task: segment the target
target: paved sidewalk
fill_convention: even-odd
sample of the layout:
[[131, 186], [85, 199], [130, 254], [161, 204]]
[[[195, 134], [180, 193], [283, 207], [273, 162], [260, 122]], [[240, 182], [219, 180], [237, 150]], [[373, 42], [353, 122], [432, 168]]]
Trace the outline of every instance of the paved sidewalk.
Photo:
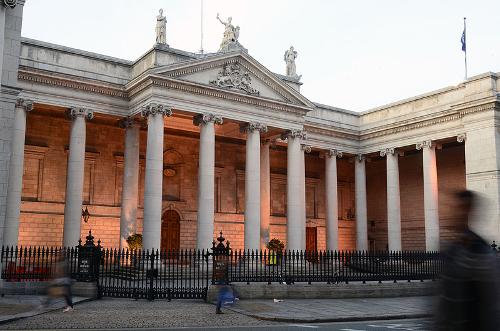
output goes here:
[[[46, 300], [46, 296], [28, 295], [5, 295], [4, 297], [0, 297], [0, 324], [23, 318], [30, 317], [49, 312], [62, 309], [65, 307], [64, 299], [53, 300], [51, 304], [47, 307], [42, 308], [41, 304]], [[79, 297], [73, 297], [73, 303], [76, 304], [88, 300], [87, 298]]]
[[[169, 302], [165, 300], [148, 301], [144, 300], [118, 299], [105, 298], [101, 300], [83, 302], [76, 307], [75, 311], [62, 313], [63, 302], [59, 302], [51, 311], [30, 310], [38, 306], [41, 297], [6, 298], [0, 301], [1, 307], [10, 306], [5, 310], [0, 310], [4, 319], [10, 316], [18, 319], [0, 324], [0, 329], [65, 329], [82, 328], [86, 329], [194, 327], [251, 326], [282, 325], [286, 323], [300, 323], [373, 320], [382, 319], [397, 319], [429, 316], [432, 311], [433, 297], [417, 297], [350, 299], [291, 299], [276, 303], [271, 299], [263, 300], [240, 300], [235, 306], [223, 309], [224, 315], [215, 315], [215, 305], [206, 303], [201, 300], [190, 300], [180, 299]], [[16, 308], [9, 308], [12, 304]]]
[[290, 299], [275, 303], [272, 299], [262, 300], [241, 300], [234, 306], [228, 309], [237, 312], [262, 320], [299, 323], [353, 321], [373, 320], [396, 319], [415, 318], [431, 316], [433, 311], [435, 298], [426, 296], [424, 297], [373, 298], [339, 299]]

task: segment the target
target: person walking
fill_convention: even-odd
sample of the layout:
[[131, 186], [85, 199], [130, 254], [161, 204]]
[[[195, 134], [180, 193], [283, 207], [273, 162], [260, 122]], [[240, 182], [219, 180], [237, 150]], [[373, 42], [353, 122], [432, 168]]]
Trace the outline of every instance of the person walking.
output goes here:
[[478, 197], [474, 192], [466, 190], [457, 193], [459, 220], [459, 226], [461, 226], [461, 236], [443, 252], [444, 262], [440, 285], [438, 306], [435, 318], [435, 329], [441, 331], [466, 331], [470, 330], [481, 331], [488, 331], [499, 330], [500, 320], [499, 295], [499, 261], [489, 244], [479, 235], [470, 228], [468, 222], [474, 222], [471, 213], [476, 206]]
[[52, 300], [59, 297], [64, 297], [66, 305], [62, 312], [68, 312], [74, 310], [72, 299], [71, 283], [72, 283], [69, 270], [69, 266], [67, 262], [66, 255], [64, 250], [57, 252], [56, 262], [53, 269], [52, 280], [49, 285], [48, 292], [48, 296], [46, 301], [43, 306], [48, 306]]

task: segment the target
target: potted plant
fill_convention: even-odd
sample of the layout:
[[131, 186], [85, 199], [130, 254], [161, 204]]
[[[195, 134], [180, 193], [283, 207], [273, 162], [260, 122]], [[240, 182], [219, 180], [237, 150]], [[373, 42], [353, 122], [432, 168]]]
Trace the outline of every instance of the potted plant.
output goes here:
[[266, 246], [267, 249], [269, 249], [269, 264], [272, 265], [276, 265], [277, 261], [281, 261], [282, 252], [283, 252], [285, 246], [283, 242], [276, 238], [274, 238], [270, 240]]
[[128, 237], [126, 241], [129, 247], [129, 250], [133, 251], [134, 250], [141, 249], [142, 247], [142, 234], [137, 234], [137, 233]]

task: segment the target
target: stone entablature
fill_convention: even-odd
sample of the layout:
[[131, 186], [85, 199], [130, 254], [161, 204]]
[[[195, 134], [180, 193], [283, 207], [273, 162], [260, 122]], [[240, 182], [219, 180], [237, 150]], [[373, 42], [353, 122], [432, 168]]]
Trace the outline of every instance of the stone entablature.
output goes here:
[[[137, 61], [132, 62], [28, 39], [23, 39], [19, 79], [28, 96], [36, 102], [54, 103], [59, 97], [63, 106], [67, 104], [65, 93], [59, 89], [71, 89], [80, 91], [83, 101], [86, 94], [103, 96], [90, 98], [96, 102], [90, 106], [97, 112], [117, 114], [119, 108], [124, 116], [137, 114], [145, 104], [151, 101], [144, 98], [144, 93], [154, 95], [157, 88], [166, 88], [189, 94], [218, 99], [219, 106], [226, 101], [232, 104], [237, 103], [242, 108], [235, 112], [231, 108], [221, 112], [221, 116], [237, 119], [241, 116], [249, 121], [257, 120], [261, 114], [255, 109], [268, 109], [278, 113], [285, 112], [290, 114], [280, 127], [278, 118], [269, 120], [268, 125], [284, 128], [289, 127], [304, 129], [311, 134], [311, 145], [320, 149], [338, 145], [348, 152], [375, 153], [390, 140], [397, 147], [415, 144], [426, 137], [430, 131], [436, 132], [431, 138], [435, 140], [455, 135], [463, 131], [463, 119], [467, 114], [495, 109], [498, 102], [498, 92], [495, 87], [499, 79], [497, 74], [491, 73], [476, 76], [457, 86], [443, 89], [360, 113], [356, 113], [337, 108], [309, 102], [294, 89], [289, 87], [282, 77], [272, 73], [244, 52], [223, 53], [202, 55], [156, 46]], [[276, 99], [248, 94], [247, 91], [235, 92], [216, 86], [210, 87], [210, 78], [200, 84], [195, 81], [209, 70], [219, 70], [231, 64], [237, 64], [257, 81], [262, 82], [276, 94]], [[39, 100], [29, 95], [31, 91], [22, 82], [53, 86], [55, 93], [49, 98]], [[173, 103], [167, 98], [159, 101], [190, 111], [183, 103]], [[200, 104], [201, 112], [213, 112], [217, 109]], [[140, 95], [144, 103], [135, 104]], [[57, 55], [59, 63], [51, 62]], [[107, 107], [101, 107], [105, 99]], [[37, 54], [35, 58], [29, 54]]]

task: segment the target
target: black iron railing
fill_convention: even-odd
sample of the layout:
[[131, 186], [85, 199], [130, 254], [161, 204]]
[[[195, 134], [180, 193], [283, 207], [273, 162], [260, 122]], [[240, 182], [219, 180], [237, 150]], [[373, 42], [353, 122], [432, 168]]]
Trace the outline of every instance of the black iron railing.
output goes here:
[[392, 252], [382, 251], [378, 252], [354, 251], [289, 251], [277, 252], [265, 250], [254, 251], [232, 250], [226, 255], [227, 275], [228, 282], [242, 282], [251, 283], [255, 282], [280, 283], [286, 283], [305, 282], [310, 284], [314, 282], [329, 283], [379, 281], [401, 281], [436, 279], [441, 271], [443, 264], [442, 256], [437, 252], [424, 252], [412, 251]]
[[153, 251], [136, 250], [132, 251], [113, 249], [104, 249], [101, 254], [98, 282], [98, 288], [100, 295], [105, 296], [117, 297], [142, 298], [152, 300], [158, 298], [170, 299], [177, 298], [200, 298], [205, 299], [207, 295], [208, 285], [210, 275], [208, 271], [209, 260], [208, 251], [202, 250], [186, 250], [172, 251], [160, 250]]
[[68, 265], [69, 273], [75, 278], [77, 277], [78, 265], [79, 246], [70, 248], [56, 247], [2, 247], [0, 262], [2, 267], [1, 272], [2, 279], [9, 281], [43, 281], [52, 278], [56, 263], [62, 258], [66, 260]]

